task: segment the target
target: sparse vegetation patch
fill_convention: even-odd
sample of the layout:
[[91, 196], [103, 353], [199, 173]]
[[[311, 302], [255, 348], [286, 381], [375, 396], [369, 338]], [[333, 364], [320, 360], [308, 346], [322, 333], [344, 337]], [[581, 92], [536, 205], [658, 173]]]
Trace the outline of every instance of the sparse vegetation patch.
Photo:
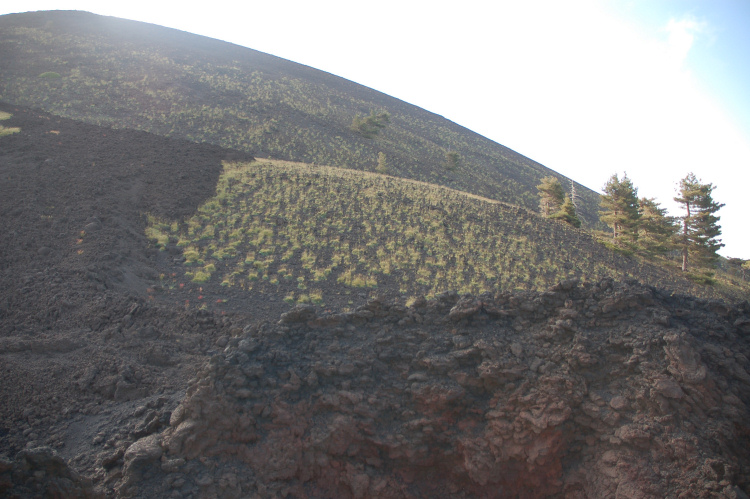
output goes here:
[[[18, 127], [7, 127], [0, 125], [0, 137], [6, 136], [11, 134], [20, 132], [21, 129]], [[0, 121], [9, 119], [12, 115], [6, 112], [0, 112]]]
[[[479, 293], [501, 289], [545, 289], [560, 280], [575, 277], [596, 278], [642, 272], [627, 256], [615, 255], [586, 234], [519, 208], [437, 186], [370, 173], [272, 160], [261, 160], [250, 163], [226, 163], [214, 197], [203, 204], [192, 218], [178, 222], [150, 218], [147, 234], [160, 248], [172, 239], [183, 250], [189, 278], [196, 282], [214, 281], [223, 285], [281, 293], [288, 302], [323, 303], [327, 292], [341, 293], [348, 289], [383, 289], [407, 295], [432, 295], [451, 289], [464, 293]], [[665, 272], [659, 279], [669, 279]]]
[[1, 125], [0, 126], [0, 137], [20, 132], [20, 128], [18, 127], [5, 127]]

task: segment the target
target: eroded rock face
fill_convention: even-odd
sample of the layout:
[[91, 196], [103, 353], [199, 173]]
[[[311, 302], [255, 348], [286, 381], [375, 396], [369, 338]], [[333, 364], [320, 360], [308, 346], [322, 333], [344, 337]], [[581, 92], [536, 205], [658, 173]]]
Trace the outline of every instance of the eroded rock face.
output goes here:
[[418, 300], [412, 308], [375, 299], [351, 313], [321, 315], [308, 306], [292, 310], [277, 323], [248, 328], [209, 361], [189, 386], [185, 400], [172, 414], [168, 429], [134, 449], [132, 462], [152, 462], [164, 472], [139, 480], [139, 466], [125, 466], [128, 495], [176, 493], [226, 497], [267, 496], [368, 498], [441, 497], [557, 497], [584, 498], [743, 497], [750, 488], [750, 339], [740, 325], [750, 310], [747, 305], [732, 309], [688, 298], [662, 296], [653, 289], [634, 284], [618, 284], [607, 280], [595, 285], [561, 284], [547, 292], [470, 297], [446, 293], [431, 301]]

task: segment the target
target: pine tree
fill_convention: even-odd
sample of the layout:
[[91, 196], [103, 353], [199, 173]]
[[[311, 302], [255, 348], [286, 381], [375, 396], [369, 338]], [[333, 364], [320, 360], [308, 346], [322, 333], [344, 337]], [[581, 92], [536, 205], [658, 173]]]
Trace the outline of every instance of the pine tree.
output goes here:
[[389, 172], [387, 164], [386, 156], [383, 152], [379, 152], [378, 155], [378, 163], [376, 167], [376, 172], [383, 174], [385, 174]]
[[638, 232], [637, 245], [640, 250], [651, 255], [663, 255], [674, 249], [674, 239], [678, 229], [674, 218], [666, 215], [667, 211], [665, 208], [661, 208], [659, 203], [653, 198], [644, 198], [639, 199], [639, 212], [640, 218]]
[[461, 162], [461, 158], [458, 152], [454, 151], [447, 151], [445, 155], [446, 161], [446, 169], [451, 171], [455, 170], [459, 167]]
[[680, 181], [678, 195], [674, 200], [682, 205], [685, 211], [682, 217], [682, 226], [678, 239], [682, 252], [682, 271], [689, 271], [691, 259], [696, 266], [713, 266], [718, 258], [717, 251], [724, 246], [718, 238], [721, 234], [721, 227], [717, 224], [720, 218], [714, 214], [725, 204], [716, 203], [712, 197], [713, 184], [703, 184], [693, 173], [689, 173], [685, 178]]
[[549, 217], [559, 211], [563, 205], [565, 198], [565, 192], [559, 181], [555, 177], [549, 176], [542, 179], [541, 184], [537, 185], [540, 197], [540, 211], [545, 217]]
[[363, 117], [358, 114], [354, 117], [351, 127], [351, 130], [366, 138], [374, 138], [379, 132], [383, 128], [390, 123], [390, 114], [386, 112], [381, 112], [376, 114], [374, 110], [371, 110], [370, 115]]
[[565, 193], [562, 205], [559, 210], [550, 217], [554, 219], [561, 220], [577, 228], [581, 227], [581, 222], [577, 215], [575, 206], [570, 196]]
[[608, 181], [603, 188], [604, 195], [600, 197], [600, 219], [613, 229], [613, 242], [620, 245], [623, 238], [633, 245], [637, 239], [639, 218], [637, 190], [625, 173], [621, 181], [615, 173]]

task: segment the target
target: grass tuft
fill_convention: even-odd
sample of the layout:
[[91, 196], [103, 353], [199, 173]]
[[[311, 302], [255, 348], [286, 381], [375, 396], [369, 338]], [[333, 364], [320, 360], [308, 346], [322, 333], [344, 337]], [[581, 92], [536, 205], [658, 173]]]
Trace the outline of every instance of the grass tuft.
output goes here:
[[18, 127], [5, 127], [1, 125], [0, 126], [0, 137], [6, 136], [9, 135], [20, 132], [21, 129]]

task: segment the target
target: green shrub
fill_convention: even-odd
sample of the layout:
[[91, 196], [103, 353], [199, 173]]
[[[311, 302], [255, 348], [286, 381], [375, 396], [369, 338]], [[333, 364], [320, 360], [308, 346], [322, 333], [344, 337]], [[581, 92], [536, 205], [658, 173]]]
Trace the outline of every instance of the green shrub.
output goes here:
[[304, 303], [308, 303], [310, 302], [310, 298], [309, 296], [305, 294], [301, 294], [299, 297], [298, 296], [297, 303], [304, 304]]
[[692, 281], [699, 284], [713, 286], [715, 285], [717, 281], [714, 277], [714, 273], [709, 272], [696, 273], [690, 272], [686, 274], [687, 278]]
[[322, 305], [324, 304], [323, 299], [323, 294], [321, 290], [314, 290], [310, 292], [309, 297], [312, 302], [313, 303], [317, 305]]
[[390, 122], [390, 114], [386, 112], [375, 114], [375, 111], [371, 111], [369, 116], [363, 117], [359, 114], [354, 117], [351, 127], [352, 131], [357, 133], [366, 138], [374, 138], [379, 132], [383, 128]]
[[200, 253], [197, 249], [193, 248], [189, 248], [183, 252], [183, 256], [185, 257], [187, 265], [188, 264], [197, 263], [200, 257]]
[[155, 226], [150, 226], [146, 228], [146, 236], [151, 240], [162, 250], [164, 250], [169, 240], [169, 236], [160, 230]]
[[202, 283], [206, 282], [210, 279], [211, 275], [210, 273], [199, 270], [192, 274], [194, 275], [193, 276], [192, 281], [198, 283]]

